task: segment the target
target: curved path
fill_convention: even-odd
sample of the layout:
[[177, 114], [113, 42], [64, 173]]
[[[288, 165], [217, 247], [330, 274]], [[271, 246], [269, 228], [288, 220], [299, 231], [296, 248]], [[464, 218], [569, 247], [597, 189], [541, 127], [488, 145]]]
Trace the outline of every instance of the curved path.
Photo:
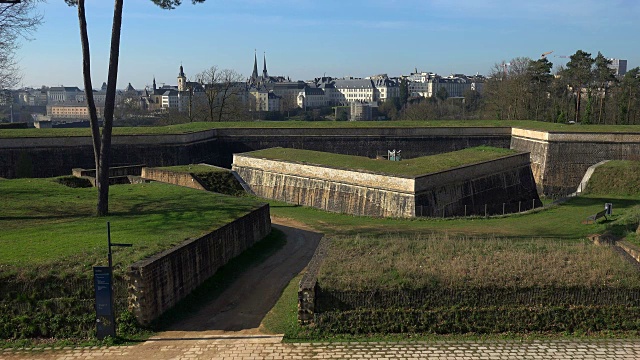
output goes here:
[[182, 338], [191, 338], [193, 333], [213, 335], [221, 335], [231, 332], [235, 335], [259, 334], [258, 328], [262, 320], [280, 297], [284, 289], [291, 280], [307, 266], [323, 234], [303, 229], [303, 225], [295, 223], [291, 220], [272, 218], [273, 227], [283, 232], [286, 236], [287, 240], [285, 245], [262, 263], [249, 269], [243, 274], [217, 298], [192, 316], [174, 324], [170, 327], [169, 331], [163, 332], [152, 338], [153, 340], [167, 338], [175, 339]]

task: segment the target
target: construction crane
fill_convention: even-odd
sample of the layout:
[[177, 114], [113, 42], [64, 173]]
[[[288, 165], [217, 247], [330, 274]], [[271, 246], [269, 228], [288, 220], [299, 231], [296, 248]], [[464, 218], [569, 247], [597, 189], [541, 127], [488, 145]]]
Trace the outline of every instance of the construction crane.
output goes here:
[[550, 51], [542, 53], [540, 59], [545, 59], [547, 56], [548, 55], [554, 52], [553, 50], [551, 51]]
[[570, 56], [564, 55], [556, 55], [553, 57], [562, 58], [570, 58]]

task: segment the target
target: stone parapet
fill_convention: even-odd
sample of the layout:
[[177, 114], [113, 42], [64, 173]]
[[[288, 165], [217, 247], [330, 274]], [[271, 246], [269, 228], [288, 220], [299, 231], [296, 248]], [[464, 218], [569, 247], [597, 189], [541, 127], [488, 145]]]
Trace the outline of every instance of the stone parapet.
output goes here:
[[[294, 204], [318, 208], [326, 211], [368, 216], [409, 218], [417, 216], [444, 217], [478, 214], [480, 206], [484, 208], [484, 214], [509, 213], [540, 206], [540, 202], [530, 168], [529, 153], [522, 153], [416, 177], [403, 177], [353, 170], [349, 170], [253, 157], [249, 154], [234, 154], [233, 168], [257, 196]], [[521, 202], [527, 204], [523, 209]]]
[[322, 166], [304, 164], [279, 160], [272, 160], [253, 157], [249, 154], [234, 154], [233, 166], [239, 168], [250, 168], [259, 169], [263, 171], [312, 179], [319, 179], [324, 180], [329, 179], [334, 182], [365, 187], [373, 187], [383, 190], [396, 191], [406, 193], [413, 193], [415, 180], [411, 177], [393, 176], [362, 171], [333, 168]]

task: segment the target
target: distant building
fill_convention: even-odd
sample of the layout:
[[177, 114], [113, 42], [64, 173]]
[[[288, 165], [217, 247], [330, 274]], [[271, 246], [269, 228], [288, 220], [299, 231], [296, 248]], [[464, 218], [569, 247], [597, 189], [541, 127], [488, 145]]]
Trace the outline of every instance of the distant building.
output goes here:
[[[89, 115], [88, 106], [86, 102], [71, 101], [73, 102], [57, 102], [48, 104], [46, 108], [47, 116], [53, 119], [90, 119]], [[102, 119], [104, 112], [104, 103], [96, 103], [97, 118]]]
[[408, 80], [408, 88], [411, 97], [418, 97], [429, 98], [434, 96], [440, 89], [444, 88], [449, 97], [463, 97], [466, 91], [471, 90], [482, 92], [484, 83], [484, 77], [478, 75], [474, 76], [468, 76], [461, 74], [453, 74], [447, 77], [443, 77], [434, 73], [420, 72], [415, 71], [408, 76], [403, 77]]
[[[48, 102], [60, 102], [83, 101], [81, 100], [84, 96], [84, 92], [77, 87], [67, 87], [62, 86], [58, 87], [51, 87], [47, 90], [47, 94]], [[82, 97], [79, 99], [78, 96]]]
[[373, 112], [372, 110], [373, 106], [369, 103], [356, 101], [350, 103], [350, 121], [368, 121], [373, 119]]
[[610, 68], [615, 70], [615, 75], [618, 76], [623, 76], [626, 74], [627, 70], [627, 60], [624, 60], [612, 58], [613, 59], [608, 59], [612, 62], [609, 66]]
[[[188, 107], [190, 96], [195, 97], [201, 97], [204, 93], [204, 88], [201, 83], [188, 81], [182, 65], [180, 65], [177, 80], [177, 86], [163, 84], [160, 88], [157, 86], [155, 77], [153, 80], [153, 84], [151, 89], [148, 88], [141, 92], [139, 100], [141, 108], [153, 111], [174, 109], [180, 111], [185, 111]], [[129, 84], [125, 92], [125, 94], [137, 91]]]

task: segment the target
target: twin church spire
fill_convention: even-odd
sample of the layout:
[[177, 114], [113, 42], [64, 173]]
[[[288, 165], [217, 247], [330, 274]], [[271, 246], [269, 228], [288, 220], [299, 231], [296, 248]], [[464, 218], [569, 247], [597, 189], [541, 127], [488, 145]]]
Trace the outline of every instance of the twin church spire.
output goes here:
[[252, 75], [250, 81], [251, 83], [255, 84], [259, 82], [267, 80], [269, 77], [267, 69], [266, 57], [266, 53], [264, 54], [263, 61], [264, 66], [263, 64], [262, 78], [260, 80], [258, 73], [257, 53], [258, 52], [254, 51], [254, 63]]

